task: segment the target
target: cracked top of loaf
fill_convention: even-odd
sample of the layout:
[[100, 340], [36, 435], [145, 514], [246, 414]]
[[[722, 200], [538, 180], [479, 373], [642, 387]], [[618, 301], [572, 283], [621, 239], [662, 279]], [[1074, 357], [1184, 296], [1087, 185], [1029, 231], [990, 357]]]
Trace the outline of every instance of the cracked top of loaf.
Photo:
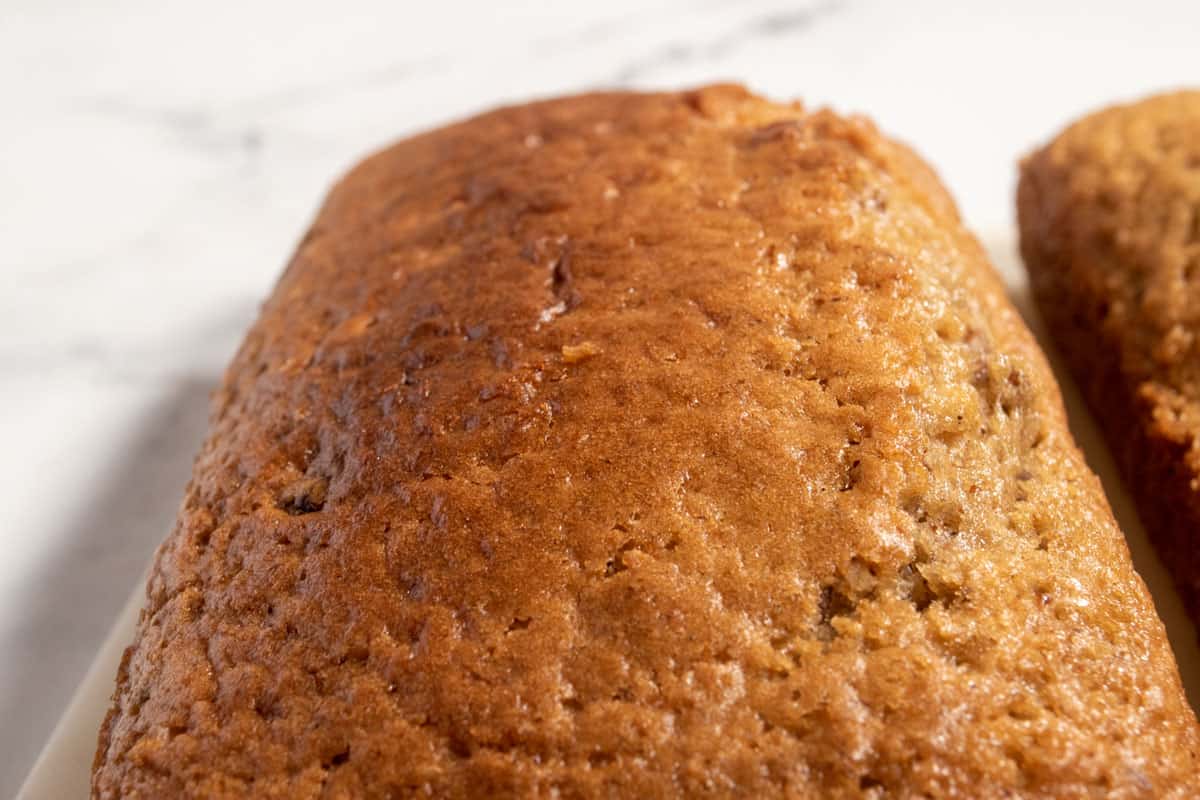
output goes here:
[[136, 640], [126, 657], [96, 755], [95, 797], [744, 796], [842, 797], [1195, 796], [1200, 740], [1160, 624], [1100, 489], [1068, 434], [1058, 392], [1042, 356], [932, 170], [865, 120], [764, 101], [735, 86], [667, 94], [601, 93], [507, 108], [401, 142], [363, 162], [335, 187], [227, 373], [177, 526], [159, 552]]

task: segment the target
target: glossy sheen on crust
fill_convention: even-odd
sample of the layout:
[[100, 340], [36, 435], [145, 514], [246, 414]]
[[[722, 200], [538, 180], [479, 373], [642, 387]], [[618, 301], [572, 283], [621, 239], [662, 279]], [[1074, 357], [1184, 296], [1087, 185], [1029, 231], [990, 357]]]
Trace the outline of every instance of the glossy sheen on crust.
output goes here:
[[1099, 112], [1077, 123], [1023, 164], [1019, 193], [1022, 250], [1041, 309], [1104, 428], [1152, 538], [1175, 579], [1191, 617], [1200, 622], [1200, 330], [1200, 92], [1178, 92]]
[[1067, 433], [1057, 390], [1042, 357], [932, 171], [865, 121], [764, 102], [733, 86], [676, 94], [597, 94], [506, 109], [400, 143], [363, 163], [335, 188], [229, 371], [175, 531], [160, 550], [137, 639], [124, 661], [93, 771], [96, 797], [396, 798], [413, 796], [1180, 797], [1197, 795], [1197, 731], [1160, 625], [1098, 486]]

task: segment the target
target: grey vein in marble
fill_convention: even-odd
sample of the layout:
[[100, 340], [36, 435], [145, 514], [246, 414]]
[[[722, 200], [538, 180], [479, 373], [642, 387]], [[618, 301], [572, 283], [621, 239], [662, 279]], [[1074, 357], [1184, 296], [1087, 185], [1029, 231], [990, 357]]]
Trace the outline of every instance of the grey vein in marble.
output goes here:
[[787, 11], [772, 12], [755, 17], [731, 32], [706, 41], [673, 41], [625, 65], [618, 70], [613, 79], [616, 84], [624, 85], [643, 80], [668, 67], [680, 67], [695, 63], [719, 60], [759, 40], [808, 32], [820, 20], [830, 15], [846, 5], [839, 0], [828, 0], [810, 7]]

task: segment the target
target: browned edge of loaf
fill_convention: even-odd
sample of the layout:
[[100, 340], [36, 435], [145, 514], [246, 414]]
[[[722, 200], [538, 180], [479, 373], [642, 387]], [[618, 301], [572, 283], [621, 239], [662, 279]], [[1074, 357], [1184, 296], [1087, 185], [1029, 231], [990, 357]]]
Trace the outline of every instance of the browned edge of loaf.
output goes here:
[[1200, 625], [1200, 388], [1188, 363], [1200, 360], [1195, 338], [1200, 334], [1200, 139], [1200, 92], [1176, 92], [1102, 110], [1077, 122], [1022, 162], [1017, 197], [1021, 250], [1040, 311], [1099, 422], [1151, 539], [1173, 578], [1189, 616]]
[[159, 550], [136, 640], [123, 662], [92, 772], [94, 797], [314, 798], [377, 797], [972, 797], [1196, 797], [1200, 737], [1157, 616], [1097, 482], [1069, 436], [1054, 376], [932, 169], [865, 120], [767, 102], [728, 86], [665, 94], [599, 93], [503, 109], [402, 142], [363, 162], [335, 187], [228, 372], [175, 530]]

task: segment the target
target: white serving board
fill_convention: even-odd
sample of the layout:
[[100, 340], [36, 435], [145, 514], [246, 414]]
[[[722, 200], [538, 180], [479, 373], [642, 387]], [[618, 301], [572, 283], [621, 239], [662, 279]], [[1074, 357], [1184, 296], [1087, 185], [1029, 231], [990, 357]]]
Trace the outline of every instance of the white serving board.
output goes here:
[[[1100, 475], [1113, 510], [1127, 538], [1136, 567], [1153, 594], [1157, 609], [1165, 624], [1180, 667], [1182, 678], [1194, 708], [1200, 708], [1200, 645], [1167, 573], [1150, 546], [1129, 496], [1120, 481], [1110, 455], [1075, 386], [1047, 338], [1029, 296], [1027, 280], [1019, 260], [1012, 233], [983, 238], [997, 268], [1004, 275], [1011, 297], [1049, 355], [1061, 386], [1074, 435], [1086, 453], [1089, 464]], [[138, 584], [22, 787], [17, 800], [64, 800], [88, 797], [90, 772], [99, 725], [104, 717], [123, 650], [132, 640], [145, 590]]]

